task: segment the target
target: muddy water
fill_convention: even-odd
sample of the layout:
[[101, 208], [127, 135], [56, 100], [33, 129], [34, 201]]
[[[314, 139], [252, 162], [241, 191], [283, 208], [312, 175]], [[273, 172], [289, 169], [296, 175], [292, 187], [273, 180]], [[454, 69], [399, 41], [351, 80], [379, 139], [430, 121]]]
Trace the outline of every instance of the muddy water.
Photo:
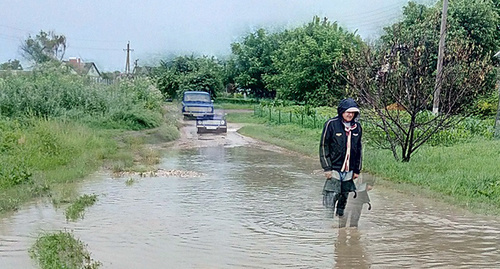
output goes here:
[[77, 187], [82, 194], [98, 194], [98, 202], [87, 210], [84, 218], [75, 222], [66, 222], [63, 208], [57, 209], [46, 203], [34, 204], [0, 220], [0, 268], [37, 268], [30, 259], [27, 251], [39, 233], [66, 229], [87, 244], [93, 258], [103, 263], [101, 268], [372, 268], [500, 268], [500, 225], [496, 219], [481, 217], [465, 213], [448, 206], [391, 191], [377, 186], [369, 192], [373, 208], [370, 212], [364, 205], [358, 228], [338, 228], [338, 219], [321, 207], [322, 177], [312, 172], [319, 168], [316, 161], [286, 153], [271, 151], [248, 145], [222, 142], [211, 148], [209, 138], [203, 137], [204, 147], [180, 146], [169, 151], [161, 163], [161, 168], [198, 172], [195, 177], [168, 176], [138, 178], [134, 184], [128, 186], [124, 183], [128, 178], [112, 178], [106, 174], [99, 174]]

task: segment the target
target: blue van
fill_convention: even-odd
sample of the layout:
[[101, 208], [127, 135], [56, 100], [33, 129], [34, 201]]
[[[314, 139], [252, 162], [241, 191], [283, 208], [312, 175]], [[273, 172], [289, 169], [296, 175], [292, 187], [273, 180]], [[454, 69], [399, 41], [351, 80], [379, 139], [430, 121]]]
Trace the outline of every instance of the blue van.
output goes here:
[[186, 91], [183, 96], [182, 103], [182, 112], [185, 118], [206, 118], [213, 117], [214, 113], [214, 109], [213, 102], [209, 93], [201, 91]]

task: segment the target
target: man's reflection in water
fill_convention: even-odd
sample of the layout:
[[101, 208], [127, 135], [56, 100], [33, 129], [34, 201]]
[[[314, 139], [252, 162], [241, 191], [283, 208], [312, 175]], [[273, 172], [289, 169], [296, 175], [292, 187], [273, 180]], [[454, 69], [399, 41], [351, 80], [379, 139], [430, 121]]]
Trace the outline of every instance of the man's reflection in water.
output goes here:
[[370, 268], [371, 264], [370, 259], [363, 244], [360, 239], [361, 239], [361, 233], [355, 228], [343, 228], [338, 230], [339, 234], [335, 243], [335, 268], [343, 269], [346, 268]]
[[[356, 185], [357, 192], [356, 193], [356, 198], [354, 198], [354, 194], [352, 191], [349, 195], [346, 208], [343, 216], [339, 218], [339, 228], [348, 227], [358, 227], [359, 222], [364, 204], [368, 205], [368, 209], [371, 209], [370, 199], [368, 193], [372, 189], [374, 184], [373, 180], [364, 180], [360, 177]], [[349, 221], [349, 225], [347, 224]]]
[[356, 198], [354, 198], [354, 192], [349, 194], [347, 205], [343, 216], [338, 218], [339, 224], [338, 236], [335, 245], [335, 268], [370, 268], [371, 264], [370, 259], [363, 244], [360, 239], [362, 235], [358, 229], [357, 229], [364, 205], [367, 208], [371, 207], [368, 192], [373, 188], [374, 180], [371, 176], [357, 178], [356, 186], [357, 192]]

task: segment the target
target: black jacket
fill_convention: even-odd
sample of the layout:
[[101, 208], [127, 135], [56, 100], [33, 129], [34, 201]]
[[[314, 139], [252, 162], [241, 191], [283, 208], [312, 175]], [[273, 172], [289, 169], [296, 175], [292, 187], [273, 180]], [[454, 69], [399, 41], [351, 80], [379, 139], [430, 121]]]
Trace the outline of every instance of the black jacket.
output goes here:
[[[319, 152], [321, 166], [325, 171], [329, 171], [333, 170], [340, 171], [345, 158], [346, 151], [347, 138], [341, 114], [351, 107], [357, 107], [356, 103], [351, 99], [345, 99], [339, 104], [337, 116], [328, 120], [325, 124], [321, 136]], [[356, 115], [353, 120], [353, 124], [355, 123], [357, 127], [351, 131], [351, 151], [349, 167], [355, 173], [359, 174], [362, 166], [362, 145], [361, 141], [362, 137], [362, 130], [361, 126], [358, 122], [354, 122], [357, 117], [359, 115]]]

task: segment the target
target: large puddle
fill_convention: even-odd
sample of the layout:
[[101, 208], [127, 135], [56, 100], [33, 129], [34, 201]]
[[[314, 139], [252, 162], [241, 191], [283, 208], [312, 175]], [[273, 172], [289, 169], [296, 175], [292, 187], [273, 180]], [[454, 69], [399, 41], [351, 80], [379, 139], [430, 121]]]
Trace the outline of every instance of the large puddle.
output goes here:
[[0, 268], [38, 268], [29, 257], [28, 249], [40, 233], [66, 229], [87, 244], [93, 258], [103, 263], [102, 268], [132, 269], [143, 268], [441, 268], [500, 268], [500, 225], [495, 218], [487, 218], [465, 213], [442, 204], [412, 196], [405, 195], [377, 186], [370, 192], [372, 211], [364, 205], [358, 228], [338, 228], [338, 220], [322, 207], [322, 190], [324, 178], [312, 172], [320, 167], [317, 161], [293, 155], [244, 146], [231, 147], [218, 145], [214, 147], [174, 149], [168, 152], [161, 163], [160, 168], [197, 172], [195, 177], [165, 176], [139, 178], [132, 186], [125, 183], [128, 178], [113, 178], [106, 174], [99, 174], [79, 186], [80, 194], [98, 194], [98, 202], [87, 210], [83, 219], [73, 222], [66, 222], [63, 208], [56, 209], [50, 204], [33, 204], [0, 220]]

